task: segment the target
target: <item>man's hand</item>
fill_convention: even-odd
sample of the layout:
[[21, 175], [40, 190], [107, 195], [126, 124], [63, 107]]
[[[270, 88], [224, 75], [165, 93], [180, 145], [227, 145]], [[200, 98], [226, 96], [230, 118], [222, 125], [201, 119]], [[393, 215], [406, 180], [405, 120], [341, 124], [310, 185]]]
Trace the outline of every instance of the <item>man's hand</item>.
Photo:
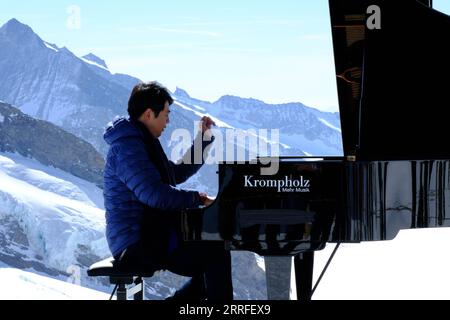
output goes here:
[[200, 122], [202, 133], [206, 133], [204, 132], [211, 129], [211, 126], [215, 126], [216, 125], [214, 121], [209, 117], [207, 116], [203, 116], [200, 121]]
[[200, 199], [202, 203], [204, 206], [208, 206], [212, 204], [212, 202], [216, 199], [214, 199], [210, 197], [205, 193], [201, 192], [199, 192]]

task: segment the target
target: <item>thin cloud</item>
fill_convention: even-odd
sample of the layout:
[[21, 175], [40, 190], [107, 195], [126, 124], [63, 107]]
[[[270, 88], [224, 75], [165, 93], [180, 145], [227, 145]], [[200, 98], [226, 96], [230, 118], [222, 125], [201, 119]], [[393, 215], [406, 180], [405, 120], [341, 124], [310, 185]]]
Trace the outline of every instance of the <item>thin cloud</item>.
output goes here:
[[232, 53], [242, 53], [247, 54], [245, 53], [260, 54], [268, 53], [271, 51], [260, 49], [239, 48], [237, 47], [214, 47], [208, 46], [207, 47], [203, 47], [199, 48], [204, 52], [206, 51], [210, 52], [225, 53], [223, 52]]
[[215, 21], [191, 22], [171, 24], [163, 24], [162, 27], [175, 27], [179, 28], [188, 27], [201, 27], [224, 26], [241, 26], [262, 25], [285, 26], [291, 26], [296, 25], [303, 24], [303, 21], [299, 20], [268, 19], [264, 20], [246, 20], [238, 21], [240, 20], [234, 21]]
[[328, 35], [324, 34], [307, 34], [299, 37], [300, 40], [317, 41], [327, 41], [331, 38]]
[[166, 66], [171, 65], [177, 65], [177, 59], [167, 58], [117, 58], [115, 59], [111, 59], [108, 62], [108, 66], [116, 71], [117, 70], [125, 70], [131, 68], [141, 68], [147, 66], [151, 66], [155, 65], [159, 66], [164, 65]]
[[148, 43], [130, 44], [124, 43], [111, 46], [80, 47], [75, 49], [76, 52], [94, 52], [117, 51], [122, 51], [129, 52], [133, 50], [160, 49], [177, 49], [184, 48], [184, 49], [205, 47], [216, 46], [219, 48], [222, 47], [229, 47], [234, 46], [240, 42], [235, 39], [227, 39], [221, 38], [216, 40], [206, 40], [204, 39], [196, 41], [177, 41], [157, 43]]
[[166, 48], [175, 47], [179, 46], [179, 43], [172, 43], [148, 44], [130, 45], [111, 46], [107, 46], [85, 47], [77, 48], [73, 51], [82, 52], [86, 52], [90, 53], [94, 52], [115, 51], [124, 51], [128, 52], [131, 50], [138, 50], [153, 49]]
[[202, 31], [198, 31], [183, 29], [164, 28], [158, 27], [147, 27], [147, 30], [163, 32], [181, 34], [200, 35], [205, 36], [218, 37], [222, 36], [221, 34], [216, 32]]
[[222, 21], [203, 21], [194, 17], [185, 17], [187, 20], [196, 21], [193, 22], [162, 24], [159, 26], [135, 26], [118, 28], [117, 31], [122, 32], [131, 32], [135, 33], [137, 32], [154, 31], [183, 34], [201, 35], [215, 37], [219, 37], [223, 35], [218, 32], [195, 30], [189, 29], [192, 27], [200, 27], [204, 28], [219, 27], [246, 26], [258, 26], [262, 25], [283, 26], [297, 26], [304, 23], [300, 20], [284, 20], [280, 19], [262, 20]]
[[195, 35], [213, 37], [221, 37], [222, 35], [221, 33], [208, 31], [202, 31], [186, 29], [181, 28], [161, 27], [146, 26], [144, 27], [136, 27], [120, 28], [119, 31], [126, 32], [134, 32], [132, 33], [140, 32], [144, 32], [153, 31], [169, 33]]

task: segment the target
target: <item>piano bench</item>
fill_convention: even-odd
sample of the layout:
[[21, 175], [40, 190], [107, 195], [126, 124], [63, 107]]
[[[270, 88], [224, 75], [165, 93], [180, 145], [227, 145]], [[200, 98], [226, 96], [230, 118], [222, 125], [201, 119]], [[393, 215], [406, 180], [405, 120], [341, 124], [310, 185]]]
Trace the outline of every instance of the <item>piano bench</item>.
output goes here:
[[[116, 285], [111, 295], [110, 300], [112, 299], [116, 290], [117, 290], [117, 300], [127, 300], [132, 296], [134, 300], [144, 300], [144, 284], [143, 277], [152, 277], [157, 270], [158, 269], [150, 270], [148, 268], [144, 270], [138, 266], [117, 266], [113, 257], [111, 257], [92, 264], [87, 271], [88, 276], [93, 277], [109, 277], [110, 284]], [[128, 289], [127, 285], [133, 285]]]

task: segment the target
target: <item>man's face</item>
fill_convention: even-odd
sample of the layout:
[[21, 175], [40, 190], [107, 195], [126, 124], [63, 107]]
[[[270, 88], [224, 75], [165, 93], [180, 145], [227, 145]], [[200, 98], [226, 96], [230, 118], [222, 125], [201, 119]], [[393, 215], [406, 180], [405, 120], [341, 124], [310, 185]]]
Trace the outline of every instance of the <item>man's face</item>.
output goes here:
[[140, 120], [144, 123], [153, 136], [156, 138], [160, 137], [162, 133], [166, 127], [169, 122], [169, 114], [170, 112], [169, 107], [169, 103], [166, 101], [164, 108], [158, 115], [156, 118], [153, 110], [147, 109], [142, 116]]

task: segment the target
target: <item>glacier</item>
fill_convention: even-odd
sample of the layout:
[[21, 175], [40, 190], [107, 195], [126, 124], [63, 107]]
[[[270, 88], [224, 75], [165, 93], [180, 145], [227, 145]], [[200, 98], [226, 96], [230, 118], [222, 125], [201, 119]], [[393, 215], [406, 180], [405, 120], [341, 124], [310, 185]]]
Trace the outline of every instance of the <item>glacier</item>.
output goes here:
[[[18, 275], [10, 279], [11, 287], [17, 289], [12, 296], [21, 299], [41, 299], [39, 293], [42, 286], [33, 284], [34, 280], [23, 283], [22, 279], [33, 277], [30, 273], [65, 282], [73, 277], [73, 272], [76, 271], [76, 283], [84, 287], [108, 293], [113, 289], [108, 283], [106, 278], [88, 278], [86, 272], [89, 265], [110, 255], [104, 233], [105, 227], [102, 190], [92, 183], [85, 181], [59, 169], [46, 166], [36, 161], [14, 153], [0, 152], [0, 280], [12, 274]], [[265, 295], [263, 285], [264, 271], [255, 264], [255, 254], [241, 252], [233, 254], [233, 279], [235, 286], [235, 294], [236, 298], [263, 299]], [[168, 272], [162, 272], [146, 281], [145, 289], [147, 298], [161, 300], [172, 293], [188, 279]], [[59, 296], [52, 293], [51, 298], [78, 298], [70, 294]], [[26, 285], [29, 282], [29, 292], [19, 293]], [[244, 271], [241, 267], [242, 261], [246, 267]], [[88, 294], [85, 299], [91, 299]], [[26, 275], [19, 272], [28, 272]]]
[[104, 211], [96, 206], [86, 193], [74, 183], [56, 178], [43, 171], [28, 168], [17, 162], [22, 156], [14, 155], [15, 161], [6, 154], [0, 154], [0, 218], [13, 218], [25, 232], [31, 247], [35, 253], [41, 257], [46, 265], [57, 270], [65, 270], [77, 261], [80, 247], [84, 247], [102, 257], [108, 256], [109, 250], [104, 235]]

